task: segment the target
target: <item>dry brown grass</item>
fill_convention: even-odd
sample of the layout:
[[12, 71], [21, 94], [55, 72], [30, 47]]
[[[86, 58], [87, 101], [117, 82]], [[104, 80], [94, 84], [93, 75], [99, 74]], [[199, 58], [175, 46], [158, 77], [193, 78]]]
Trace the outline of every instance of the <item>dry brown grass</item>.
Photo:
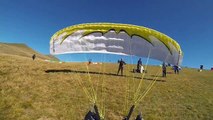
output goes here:
[[[92, 87], [88, 80], [89, 80], [85, 63], [52, 63], [46, 62], [40, 59], [33, 61], [29, 58], [2, 54], [0, 57], [0, 119], [13, 120], [17, 119], [22, 120], [76, 120], [83, 119], [87, 111], [90, 110], [91, 103], [82, 88], [83, 87], [90, 91]], [[133, 116], [135, 116], [141, 109], [146, 120], [170, 120], [181, 119], [194, 120], [198, 119], [209, 120], [213, 118], [213, 75], [211, 71], [198, 72], [194, 69], [183, 69], [179, 75], [169, 74], [167, 78], [159, 77], [153, 88], [141, 102], [140, 106], [135, 109]], [[140, 75], [129, 72], [135, 66], [127, 65], [125, 69], [125, 73], [127, 77], [116, 76], [112, 75], [117, 72], [117, 64], [103, 64], [101, 65], [90, 65], [89, 68], [92, 83], [97, 93], [97, 104], [100, 110], [103, 102], [105, 106], [105, 119], [110, 120], [121, 120], [131, 106], [133, 101], [132, 99], [136, 89], [140, 81]], [[149, 66], [140, 94], [143, 92], [145, 87], [151, 82], [159, 68], [157, 67]], [[82, 81], [82, 86], [78, 83]], [[49, 70], [49, 73], [45, 72]], [[134, 75], [135, 78], [131, 77]]]

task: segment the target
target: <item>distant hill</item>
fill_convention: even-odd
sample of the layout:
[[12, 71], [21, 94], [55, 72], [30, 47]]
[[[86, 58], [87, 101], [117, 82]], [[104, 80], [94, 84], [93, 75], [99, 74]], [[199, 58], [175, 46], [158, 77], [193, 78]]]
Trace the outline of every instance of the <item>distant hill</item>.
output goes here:
[[49, 60], [52, 60], [59, 61], [59, 59], [51, 55], [44, 55], [36, 51], [24, 44], [10, 43], [1, 43], [0, 41], [0, 54], [4, 54], [15, 55], [26, 57], [32, 57], [33, 54], [36, 54], [36, 57], [42, 59], [47, 60], [45, 59]]
[[52, 55], [45, 55], [50, 58], [50, 60], [60, 61], [59, 60], [59, 59]]

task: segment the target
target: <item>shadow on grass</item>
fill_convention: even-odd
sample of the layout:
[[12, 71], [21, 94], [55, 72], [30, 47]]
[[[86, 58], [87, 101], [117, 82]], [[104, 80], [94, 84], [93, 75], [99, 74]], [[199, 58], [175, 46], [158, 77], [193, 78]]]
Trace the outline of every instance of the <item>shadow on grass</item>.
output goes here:
[[[75, 70], [65, 69], [51, 69], [44, 71], [47, 73], [76, 73], [89, 74], [87, 73], [91, 74], [104, 75], [110, 76], [114, 76], [123, 77], [131, 78], [134, 76], [129, 76], [125, 75], [121, 76], [123, 75], [119, 75], [112, 73], [104, 73], [100, 72], [86, 71]], [[148, 80], [152, 81], [156, 79], [154, 78], [144, 78], [144, 80]], [[158, 79], [155, 81], [161, 82], [165, 82], [165, 80]], [[133, 78], [140, 79], [142, 78], [140, 77], [136, 77], [136, 76]]]

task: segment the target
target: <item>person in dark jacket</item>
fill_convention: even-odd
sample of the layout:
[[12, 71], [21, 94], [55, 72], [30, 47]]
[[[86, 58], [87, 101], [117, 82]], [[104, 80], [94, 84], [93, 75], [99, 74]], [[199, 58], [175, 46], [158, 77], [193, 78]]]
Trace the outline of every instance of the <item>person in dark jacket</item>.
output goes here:
[[144, 71], [141, 70], [142, 64], [142, 62], [141, 57], [138, 61], [137, 66], [137, 72], [142, 73]]
[[36, 56], [37, 55], [33, 54], [32, 59], [35, 60]]
[[174, 65], [174, 70], [175, 74], [179, 74], [179, 67], [176, 65]]
[[119, 66], [117, 74], [118, 75], [121, 70], [121, 75], [123, 75], [123, 70], [124, 66], [126, 63], [121, 59], [122, 60], [118, 60]]
[[203, 65], [200, 65], [200, 69], [199, 70], [200, 72], [203, 71]]

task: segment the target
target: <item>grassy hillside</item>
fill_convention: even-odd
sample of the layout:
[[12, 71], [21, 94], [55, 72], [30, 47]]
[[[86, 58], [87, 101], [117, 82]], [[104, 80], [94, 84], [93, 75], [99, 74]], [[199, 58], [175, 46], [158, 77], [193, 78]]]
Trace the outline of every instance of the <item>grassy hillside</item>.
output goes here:
[[59, 61], [59, 59], [52, 55], [46, 55], [50, 60]]
[[[121, 120], [133, 103], [134, 94], [139, 84], [141, 75], [130, 72], [134, 66], [130, 65], [125, 66], [125, 77], [114, 75], [117, 71], [117, 64], [105, 64], [89, 65], [87, 70], [86, 63], [51, 63], [38, 59], [33, 62], [31, 58], [8, 55], [0, 55], [0, 119], [5, 120], [76, 120], [83, 119], [85, 114], [89, 111], [92, 105], [84, 91], [86, 90], [91, 91], [87, 94], [92, 94], [92, 85], [97, 95], [97, 104], [100, 111], [105, 109], [105, 119], [110, 120]], [[153, 82], [156, 75], [158, 78], [152, 89], [150, 91], [140, 103], [134, 111], [131, 119], [136, 116], [140, 110], [143, 112], [143, 116], [145, 120], [209, 120], [213, 118], [213, 72], [209, 71], [197, 72], [197, 69], [183, 69], [179, 75], [174, 75], [170, 69], [167, 70], [172, 74], [168, 74], [167, 78], [163, 78], [156, 74], [160, 69], [159, 67], [149, 66], [139, 94], [141, 95], [142, 93], [149, 84]], [[87, 74], [89, 70], [91, 74]], [[105, 106], [104, 108], [100, 106]]]
[[42, 55], [42, 54], [37, 52], [26, 45], [24, 44], [8, 43], [0, 43], [0, 54], [4, 54], [15, 55], [26, 57], [32, 57], [33, 54], [36, 54], [37, 58], [43, 59], [54, 60], [58, 61], [59, 60], [55, 57], [50, 55], [45, 56], [47, 55]]

